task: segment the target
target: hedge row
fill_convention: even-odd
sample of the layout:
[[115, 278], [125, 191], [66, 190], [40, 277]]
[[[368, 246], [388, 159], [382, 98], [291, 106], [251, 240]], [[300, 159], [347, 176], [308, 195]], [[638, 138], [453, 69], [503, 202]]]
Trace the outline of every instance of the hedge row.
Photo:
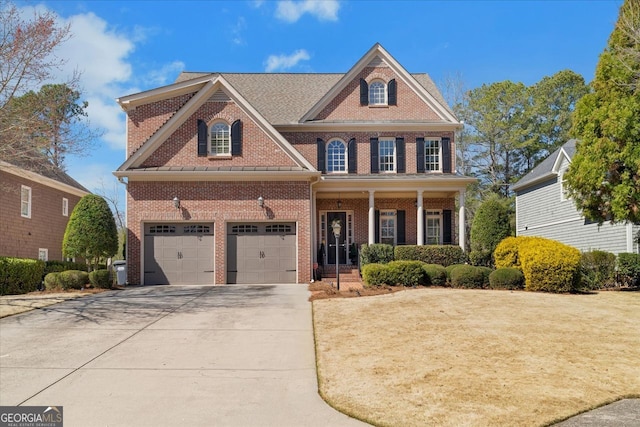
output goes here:
[[361, 266], [373, 263], [385, 264], [394, 260], [420, 261], [424, 263], [441, 265], [445, 267], [449, 265], [466, 263], [467, 259], [465, 253], [459, 246], [449, 245], [408, 245], [394, 246], [386, 244], [362, 244], [360, 251], [360, 258]]
[[41, 282], [45, 267], [45, 263], [41, 260], [6, 257], [0, 257], [0, 295], [23, 294], [37, 290]]

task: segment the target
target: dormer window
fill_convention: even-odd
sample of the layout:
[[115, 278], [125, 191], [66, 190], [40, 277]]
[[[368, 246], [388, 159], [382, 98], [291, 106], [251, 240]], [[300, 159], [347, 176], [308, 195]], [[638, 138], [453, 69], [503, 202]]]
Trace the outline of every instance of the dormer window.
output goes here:
[[381, 81], [377, 80], [372, 82], [369, 86], [369, 105], [387, 105], [387, 88], [385, 83]]
[[209, 134], [209, 154], [214, 156], [221, 155], [231, 155], [230, 126], [225, 122], [216, 122], [211, 126]]

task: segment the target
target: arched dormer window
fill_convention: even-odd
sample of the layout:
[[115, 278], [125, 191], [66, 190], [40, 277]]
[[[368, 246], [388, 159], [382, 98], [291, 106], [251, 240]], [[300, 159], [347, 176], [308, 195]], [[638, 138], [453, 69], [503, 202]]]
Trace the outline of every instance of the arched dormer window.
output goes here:
[[231, 149], [230, 126], [225, 122], [219, 121], [214, 123], [210, 128], [209, 137], [209, 155], [231, 155]]
[[369, 105], [387, 105], [387, 86], [384, 81], [378, 80], [374, 80], [369, 86], [368, 90], [369, 92]]
[[342, 141], [338, 139], [330, 141], [327, 145], [327, 169], [326, 169], [328, 173], [342, 173], [347, 172], [347, 155], [346, 144]]

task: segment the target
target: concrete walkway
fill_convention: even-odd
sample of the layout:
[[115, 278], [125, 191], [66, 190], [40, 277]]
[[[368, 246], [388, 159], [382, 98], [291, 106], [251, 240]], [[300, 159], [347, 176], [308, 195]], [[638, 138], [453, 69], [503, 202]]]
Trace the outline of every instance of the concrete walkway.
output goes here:
[[332, 409], [317, 395], [317, 387], [311, 313], [306, 287], [299, 285], [234, 286], [215, 287], [142, 287], [87, 296], [25, 313], [0, 319], [0, 405], [63, 406], [65, 426], [355, 426], [364, 424]]

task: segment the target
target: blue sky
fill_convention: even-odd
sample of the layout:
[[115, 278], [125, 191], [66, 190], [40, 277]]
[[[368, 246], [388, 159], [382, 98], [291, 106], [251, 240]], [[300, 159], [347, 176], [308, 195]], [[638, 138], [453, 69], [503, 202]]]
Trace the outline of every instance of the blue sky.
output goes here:
[[62, 23], [69, 23], [73, 37], [59, 49], [58, 55], [69, 60], [59, 75], [62, 79], [76, 69], [82, 72], [82, 85], [91, 124], [105, 132], [88, 157], [68, 159], [68, 172], [90, 190], [122, 188], [111, 174], [124, 160], [125, 134], [125, 116], [115, 101], [118, 97], [172, 83], [181, 71], [272, 72], [346, 72], [377, 41], [410, 72], [427, 72], [440, 87], [446, 76], [460, 75], [468, 89], [503, 80], [519, 81], [530, 85], [563, 69], [570, 69], [583, 75], [587, 83], [592, 80], [598, 59], [614, 26], [622, 0], [548, 1], [311, 1], [73, 1], [17, 2], [22, 8], [45, 8], [55, 12]]

